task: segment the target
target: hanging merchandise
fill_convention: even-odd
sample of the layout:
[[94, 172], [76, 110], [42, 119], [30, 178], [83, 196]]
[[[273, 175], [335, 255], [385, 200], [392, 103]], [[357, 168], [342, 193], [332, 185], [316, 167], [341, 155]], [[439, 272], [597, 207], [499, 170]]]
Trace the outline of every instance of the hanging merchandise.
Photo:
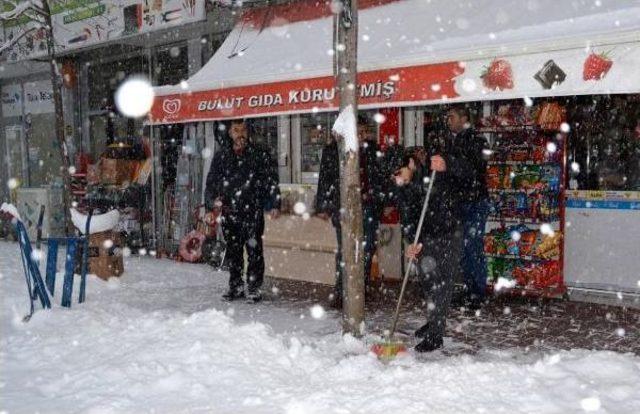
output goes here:
[[520, 103], [501, 103], [495, 105], [492, 112], [496, 114], [481, 120], [478, 132], [492, 136], [492, 158], [488, 163], [486, 181], [490, 196], [491, 210], [484, 242], [484, 251], [487, 258], [489, 284], [493, 284], [501, 277], [515, 282], [514, 292], [520, 290], [537, 294], [548, 295], [562, 293], [564, 288], [561, 271], [562, 243], [561, 223], [562, 213], [562, 161], [564, 156], [563, 139], [557, 136], [561, 125], [566, 119], [566, 112], [563, 106], [556, 102], [544, 102], [538, 107], [527, 107]]
[[199, 231], [193, 230], [187, 234], [181, 239], [179, 249], [180, 256], [185, 260], [189, 262], [198, 262], [202, 257], [202, 250], [203, 244], [205, 240], [205, 235]]
[[549, 130], [559, 130], [562, 123], [566, 121], [566, 110], [563, 106], [556, 102], [543, 102], [538, 113], [537, 123], [542, 129]]

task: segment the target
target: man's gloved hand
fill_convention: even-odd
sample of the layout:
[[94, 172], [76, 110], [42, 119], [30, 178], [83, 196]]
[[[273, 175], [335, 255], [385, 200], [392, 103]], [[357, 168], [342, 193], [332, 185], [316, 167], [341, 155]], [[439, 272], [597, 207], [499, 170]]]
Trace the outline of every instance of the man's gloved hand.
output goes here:
[[416, 259], [420, 256], [422, 249], [422, 244], [418, 243], [420, 244], [412, 244], [408, 246], [405, 252], [405, 257], [406, 257], [411, 260], [418, 260]]
[[275, 220], [279, 218], [280, 216], [280, 210], [278, 209], [273, 209], [269, 211], [269, 215], [270, 219]]

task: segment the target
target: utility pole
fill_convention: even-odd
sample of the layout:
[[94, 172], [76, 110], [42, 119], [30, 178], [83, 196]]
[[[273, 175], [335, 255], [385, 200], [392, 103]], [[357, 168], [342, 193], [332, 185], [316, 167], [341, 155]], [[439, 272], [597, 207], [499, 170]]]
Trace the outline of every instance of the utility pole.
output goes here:
[[70, 219], [71, 195], [71, 190], [70, 161], [67, 148], [65, 134], [62, 95], [62, 78], [58, 68], [55, 53], [54, 37], [52, 20], [50, 6], [48, 0], [42, 0], [43, 12], [41, 14], [44, 18], [45, 22], [46, 40], [48, 56], [49, 61], [55, 113], [55, 133], [62, 164], [60, 170], [63, 180], [63, 200], [65, 231], [67, 235], [73, 232], [73, 227]]
[[[341, 210], [340, 219], [342, 230], [343, 290], [343, 332], [359, 337], [363, 335], [364, 327], [364, 303], [365, 299], [363, 245], [363, 225], [361, 199], [359, 160], [359, 150], [357, 145], [347, 151], [344, 137], [338, 140], [340, 159], [340, 188]], [[355, 125], [357, 114], [357, 39], [358, 33], [357, 0], [334, 0], [332, 6], [335, 13], [334, 24], [335, 42], [334, 46], [335, 68], [337, 79], [341, 111], [350, 106], [353, 108], [354, 117], [352, 121]], [[357, 130], [353, 124], [353, 131]]]

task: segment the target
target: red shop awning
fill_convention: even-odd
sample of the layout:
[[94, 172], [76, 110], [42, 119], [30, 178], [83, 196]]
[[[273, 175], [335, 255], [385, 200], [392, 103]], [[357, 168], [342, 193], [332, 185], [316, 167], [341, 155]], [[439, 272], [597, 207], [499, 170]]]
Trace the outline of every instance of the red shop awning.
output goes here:
[[[640, 78], [636, 74], [640, 59], [640, 4], [621, 0], [602, 1], [601, 6], [544, 0], [525, 2], [518, 0], [487, 0], [460, 4], [443, 0], [361, 0], [359, 13], [358, 80], [359, 104], [364, 108], [433, 104], [445, 102], [588, 94], [640, 92]], [[251, 9], [243, 16], [216, 53], [202, 69], [182, 84], [155, 88], [156, 96], [149, 123], [160, 124], [334, 110], [338, 108], [333, 65], [333, 16], [328, 2], [306, 1], [276, 7]]]

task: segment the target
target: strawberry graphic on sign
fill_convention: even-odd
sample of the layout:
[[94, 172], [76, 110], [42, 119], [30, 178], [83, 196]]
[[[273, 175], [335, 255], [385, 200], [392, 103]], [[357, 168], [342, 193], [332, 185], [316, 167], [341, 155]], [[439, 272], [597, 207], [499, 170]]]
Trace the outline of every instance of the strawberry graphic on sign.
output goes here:
[[608, 72], [611, 68], [613, 63], [609, 58], [606, 53], [602, 53], [598, 54], [592, 52], [586, 59], [584, 63], [583, 70], [583, 78], [585, 81], [590, 80], [599, 80], [605, 77]]
[[513, 75], [511, 66], [509, 62], [503, 59], [494, 59], [481, 75], [483, 82], [483, 84], [486, 88], [494, 90], [500, 90], [511, 89], [514, 87], [513, 80]]

